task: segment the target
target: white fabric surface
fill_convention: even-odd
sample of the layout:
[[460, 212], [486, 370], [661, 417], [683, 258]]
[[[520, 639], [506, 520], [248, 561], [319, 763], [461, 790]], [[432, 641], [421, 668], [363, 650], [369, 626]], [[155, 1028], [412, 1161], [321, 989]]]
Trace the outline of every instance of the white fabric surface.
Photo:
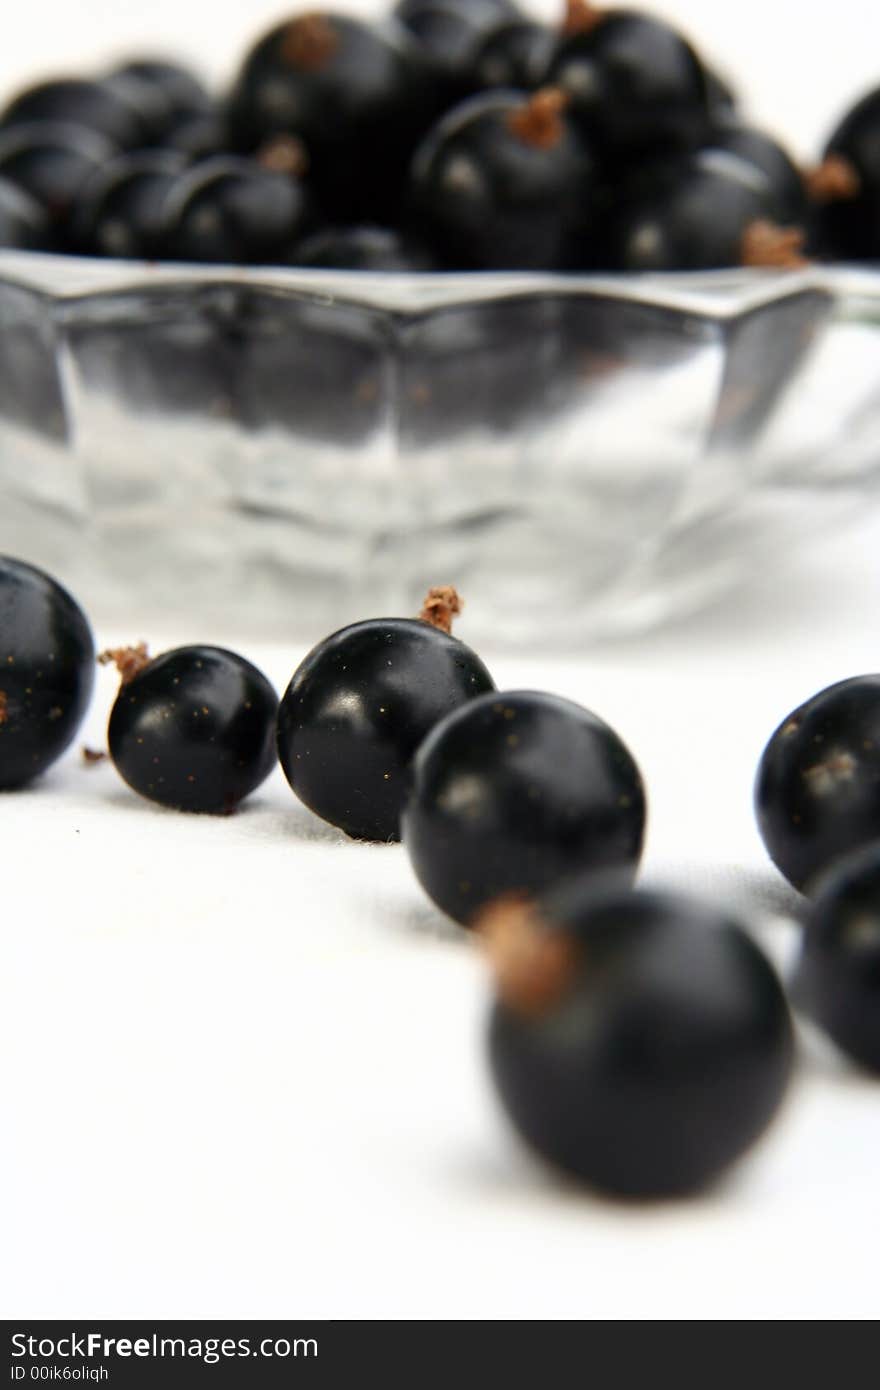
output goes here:
[[[128, 792], [108, 764], [86, 769], [75, 752], [31, 791], [0, 798], [3, 905], [0, 972], [2, 1281], [0, 1307], [7, 1316], [822, 1317], [876, 1315], [874, 1234], [879, 1218], [880, 1091], [812, 1043], [783, 1119], [750, 1160], [710, 1197], [692, 1205], [630, 1211], [605, 1204], [553, 1178], [523, 1152], [494, 1106], [482, 1055], [488, 983], [472, 946], [423, 900], [401, 848], [354, 846], [299, 808], [279, 774], [232, 820], [191, 818], [153, 808]], [[786, 917], [796, 901], [765, 859], [751, 816], [751, 780], [764, 740], [792, 705], [833, 679], [877, 667], [878, 524], [865, 524], [698, 621], [638, 643], [553, 662], [487, 655], [501, 686], [548, 688], [586, 702], [618, 727], [643, 765], [652, 807], [644, 880], [701, 892], [750, 916], [782, 965], [795, 935]], [[302, 652], [254, 648], [250, 652], [282, 687]], [[84, 741], [99, 745], [115, 681], [104, 671]], [[142, 634], [102, 632], [108, 641]]]
[[[0, 1313], [8, 1317], [858, 1317], [878, 1314], [875, 1244], [880, 1212], [880, 1091], [813, 1044], [782, 1120], [751, 1161], [706, 1201], [654, 1210], [614, 1208], [557, 1181], [525, 1155], [494, 1107], [481, 1053], [487, 990], [481, 962], [419, 895], [402, 849], [352, 846], [297, 806], [278, 773], [242, 814], [226, 821], [175, 816], [136, 800], [106, 765], [87, 770], [74, 752], [33, 790], [0, 798]], [[644, 880], [703, 892], [753, 917], [781, 964], [790, 952], [792, 898], [765, 859], [751, 816], [751, 779], [763, 743], [785, 711], [828, 681], [878, 666], [878, 523], [868, 519], [860, 533], [820, 546], [725, 607], [653, 639], [552, 662], [486, 655], [501, 685], [545, 687], [581, 700], [618, 726], [642, 763], [652, 804]], [[711, 5], [682, 0], [658, 8], [683, 21], [740, 77], [757, 117], [771, 122], [807, 154], [851, 95], [877, 78], [873, 2]], [[126, 9], [113, 0], [47, 0], [18, 9], [0, 52], [0, 91], [17, 87], [26, 71], [66, 70], [161, 40], [225, 74], [242, 42], [284, 5], [171, 0]], [[281, 688], [302, 651], [250, 648]], [[100, 744], [114, 680], [104, 672], [83, 742]], [[104, 642], [144, 636], [134, 614], [134, 631], [99, 633]], [[224, 640], [232, 634], [197, 632], [192, 640]]]

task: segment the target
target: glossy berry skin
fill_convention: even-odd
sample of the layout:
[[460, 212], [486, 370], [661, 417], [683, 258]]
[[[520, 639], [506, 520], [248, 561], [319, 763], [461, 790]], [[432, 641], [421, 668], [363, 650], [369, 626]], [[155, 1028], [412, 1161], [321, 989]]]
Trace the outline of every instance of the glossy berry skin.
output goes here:
[[708, 110], [707, 85], [703, 68], [690, 45], [671, 27], [637, 11], [611, 10], [589, 31], [562, 36], [543, 81], [562, 88], [570, 97], [572, 117], [581, 123], [591, 139], [595, 140], [609, 162], [656, 149], [685, 148], [699, 142], [705, 127]]
[[447, 109], [482, 88], [479, 77], [474, 68], [475, 59], [486, 37], [500, 25], [522, 20], [521, 13], [512, 6], [490, 0], [419, 0], [415, 4], [398, 6], [395, 15], [414, 37], [423, 57], [441, 82], [442, 104]]
[[434, 268], [431, 256], [422, 246], [392, 228], [354, 225], [349, 227], [331, 228], [314, 234], [299, 245], [292, 258], [293, 263], [304, 267], [404, 273], [428, 271]]
[[558, 118], [558, 133], [548, 142], [523, 136], [516, 127], [530, 100], [524, 93], [488, 93], [473, 98], [452, 110], [430, 133], [415, 156], [412, 173], [413, 199], [425, 234], [441, 258], [454, 268], [546, 270], [565, 266], [577, 227], [588, 217], [594, 168], [587, 150], [563, 114]]
[[801, 954], [793, 985], [794, 1002], [849, 1056], [868, 1069], [880, 1074], [880, 843], [875, 843], [841, 860], [824, 877], [805, 924]]
[[256, 667], [231, 651], [209, 646], [189, 646], [161, 654], [121, 688], [110, 714], [108, 733], [109, 751], [115, 767], [129, 786], [143, 797], [170, 808], [197, 813], [229, 814], [267, 778], [275, 763], [274, 732], [278, 701], [272, 686]]
[[257, 43], [245, 60], [230, 100], [230, 125], [237, 148], [252, 152], [277, 134], [290, 134], [303, 143], [308, 155], [310, 183], [328, 217], [335, 220], [387, 220], [398, 207], [411, 151], [436, 108], [431, 76], [404, 31], [387, 32], [334, 12], [316, 11], [275, 27]]
[[481, 22], [486, 25], [521, 17], [522, 12], [514, 0], [398, 0], [392, 11], [394, 19], [403, 24], [409, 25], [422, 13], [427, 10], [445, 9], [452, 13], [467, 15], [478, 14], [482, 16]]
[[793, 1056], [792, 1027], [783, 992], [768, 962], [743, 929], [707, 905], [657, 894], [625, 893], [597, 897], [590, 884], [576, 883], [561, 891], [548, 905], [553, 931], [564, 930], [574, 945], [574, 964], [558, 998], [535, 1014], [524, 1014], [507, 1003], [497, 1003], [491, 1019], [489, 1045], [492, 1072], [501, 1101], [517, 1129], [541, 1156], [604, 1193], [623, 1198], [654, 1199], [683, 1196], [702, 1190], [751, 1147], [774, 1117], [789, 1083]]
[[86, 254], [134, 259], [152, 259], [160, 254], [165, 229], [164, 216], [165, 199], [173, 182], [187, 164], [184, 156], [170, 151], [144, 151], [120, 156], [94, 175], [83, 188], [74, 213], [71, 236], [77, 251]]
[[114, 83], [123, 94], [128, 94], [130, 100], [140, 101], [142, 117], [146, 120], [151, 143], [161, 143], [166, 134], [185, 121], [210, 115], [212, 108], [211, 99], [198, 78], [188, 69], [178, 64], [162, 59], [146, 57], [129, 60], [114, 69], [107, 80], [112, 87]]
[[523, 19], [510, 21], [490, 30], [476, 49], [469, 63], [471, 83], [475, 91], [497, 88], [532, 91], [542, 83], [554, 42], [553, 32], [547, 26]]
[[804, 226], [809, 210], [805, 184], [800, 172], [787, 152], [774, 138], [755, 128], [728, 121], [714, 125], [701, 157], [706, 164], [710, 150], [730, 153], [754, 168], [766, 181], [768, 214], [774, 222], [784, 226]]
[[641, 775], [631, 754], [616, 732], [594, 714], [567, 700], [535, 691], [483, 696], [438, 724], [420, 748], [414, 763], [412, 787], [403, 816], [403, 838], [416, 875], [430, 898], [448, 915], [466, 927], [489, 902], [508, 893], [540, 894], [561, 880], [581, 872], [618, 875], [628, 882], [634, 876], [642, 850], [647, 805]]
[[49, 223], [53, 236], [63, 242], [74, 204], [88, 180], [115, 157], [117, 150], [102, 135], [83, 127], [46, 121], [0, 130], [0, 176], [17, 184], [39, 204]]
[[163, 148], [181, 153], [190, 163], [205, 160], [229, 151], [229, 137], [225, 122], [219, 115], [210, 115], [187, 117], [168, 131], [161, 141]]
[[755, 787], [755, 804], [758, 826], [769, 855], [784, 876], [799, 890], [810, 892], [817, 878], [837, 860], [880, 837], [880, 675], [866, 675], [844, 680], [820, 692], [788, 715], [771, 737], [760, 760]]
[[722, 75], [715, 69], [704, 65], [703, 70], [709, 111], [714, 119], [730, 119], [734, 118], [738, 102], [737, 94], [726, 75]]
[[614, 216], [610, 242], [615, 268], [628, 271], [675, 271], [725, 268], [742, 264], [743, 239], [750, 224], [771, 218], [772, 202], [766, 178], [749, 164], [726, 152], [707, 151], [649, 174], [640, 188], [623, 196]]
[[41, 207], [25, 190], [6, 178], [0, 177], [0, 247], [10, 249], [39, 250], [47, 248], [49, 238], [48, 221]]
[[20, 561], [0, 555], [0, 790], [22, 786], [51, 766], [71, 744], [87, 711], [94, 683], [94, 645], [88, 621], [73, 597], [47, 573]]
[[282, 699], [278, 723], [278, 748], [281, 765], [294, 792], [312, 811], [353, 838], [378, 842], [399, 841], [401, 809], [409, 786], [413, 756], [427, 734], [443, 717], [495, 687], [491, 676], [476, 654], [460, 641], [416, 619], [369, 620], [343, 629], [319, 644], [302, 662]]
[[41, 121], [74, 124], [92, 130], [120, 149], [135, 148], [146, 142], [148, 130], [134, 102], [119, 90], [106, 83], [71, 78], [43, 82], [18, 94], [0, 114], [0, 125], [4, 128]]
[[166, 257], [173, 260], [218, 263], [284, 264], [291, 250], [310, 225], [312, 210], [308, 195], [298, 180], [263, 168], [254, 161], [232, 156], [220, 156], [196, 165], [173, 182], [163, 203], [163, 250]]
[[825, 249], [835, 258], [847, 260], [880, 260], [880, 87], [861, 99], [844, 118], [830, 137], [825, 152], [826, 156], [842, 156], [854, 168], [860, 188], [855, 196], [832, 201], [821, 210], [821, 232]]

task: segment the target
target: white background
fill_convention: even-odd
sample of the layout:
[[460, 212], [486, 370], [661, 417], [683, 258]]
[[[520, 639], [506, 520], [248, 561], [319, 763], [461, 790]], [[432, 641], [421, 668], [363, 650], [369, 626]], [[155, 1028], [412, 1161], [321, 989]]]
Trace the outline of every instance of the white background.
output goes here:
[[[559, 1182], [525, 1156], [494, 1108], [481, 1053], [487, 990], [480, 961], [419, 895], [402, 850], [351, 845], [297, 806], [279, 775], [233, 820], [184, 818], [137, 801], [106, 766], [85, 770], [75, 753], [30, 792], [0, 798], [0, 1314], [10, 1317], [869, 1317], [878, 1314], [876, 1250], [880, 1217], [880, 1091], [809, 1040], [793, 1097], [769, 1140], [708, 1200], [653, 1210], [617, 1209]], [[699, 890], [751, 917], [782, 966], [791, 955], [793, 897], [768, 865], [751, 820], [751, 780], [763, 742], [789, 708], [830, 680], [880, 666], [879, 526], [868, 507], [859, 529], [820, 539], [734, 601], [654, 638], [552, 662], [484, 653], [502, 686], [544, 686], [585, 702], [617, 726], [641, 761], [652, 799], [645, 880]], [[806, 151], [853, 91], [880, 77], [876, 11], [867, 4], [691, 4], [667, 4], [739, 72], [759, 111]], [[162, 42], [228, 72], [237, 47], [277, 6], [155, 0], [151, 6], [80, 2], [19, 6], [0, 47], [0, 87], [45, 68], [77, 68], [137, 45]], [[293, 647], [249, 651], [282, 688], [303, 652]], [[114, 681], [103, 672], [85, 741], [100, 745]], [[101, 632], [104, 642], [148, 636], [161, 648], [163, 633]]]

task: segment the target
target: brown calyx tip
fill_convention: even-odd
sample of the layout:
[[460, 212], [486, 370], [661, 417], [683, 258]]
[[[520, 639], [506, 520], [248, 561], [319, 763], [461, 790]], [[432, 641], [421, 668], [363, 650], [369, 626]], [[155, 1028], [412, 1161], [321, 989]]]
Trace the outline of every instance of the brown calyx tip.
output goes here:
[[8, 698], [5, 691], [0, 690], [0, 728], [8, 721]]
[[262, 167], [272, 172], [283, 174], [295, 178], [303, 178], [309, 169], [309, 158], [307, 149], [303, 141], [294, 136], [286, 134], [279, 134], [266, 141], [257, 151], [256, 160]]
[[804, 179], [808, 194], [813, 201], [822, 204], [854, 200], [861, 192], [861, 179], [854, 165], [842, 155], [829, 154], [821, 164], [805, 172]]
[[288, 24], [281, 39], [280, 52], [282, 62], [301, 71], [310, 72], [320, 71], [331, 60], [339, 45], [339, 37], [337, 29], [326, 15], [320, 12], [310, 12], [299, 16]]
[[525, 102], [510, 113], [507, 119], [508, 129], [522, 142], [539, 149], [552, 149], [562, 139], [564, 132], [562, 116], [569, 99], [566, 93], [559, 88], [549, 87], [537, 91]]
[[100, 653], [97, 658], [99, 665], [115, 665], [121, 677], [121, 686], [130, 683], [150, 662], [147, 643], [141, 642], [135, 646], [108, 649]]
[[740, 264], [745, 267], [762, 268], [794, 269], [806, 267], [811, 262], [803, 254], [805, 235], [802, 229], [781, 227], [769, 221], [757, 220], [748, 225], [743, 235], [740, 246]]
[[448, 585], [434, 587], [430, 589], [425, 599], [419, 616], [420, 620], [448, 634], [452, 633], [453, 621], [463, 610], [463, 601], [455, 588]]
[[567, 0], [565, 14], [562, 24], [562, 32], [566, 35], [573, 35], [590, 32], [605, 16], [605, 11], [601, 8], [588, 3], [588, 0]]
[[107, 759], [109, 755], [104, 751], [91, 748], [87, 746], [83, 746], [81, 751], [83, 763], [88, 766], [93, 766], [99, 764]]
[[561, 930], [551, 929], [542, 921], [533, 904], [525, 895], [515, 893], [497, 899], [480, 913], [474, 925], [494, 973], [498, 997], [505, 1006], [524, 1017], [539, 1018], [548, 1012], [566, 993], [578, 966], [579, 954], [575, 943], [569, 934]]

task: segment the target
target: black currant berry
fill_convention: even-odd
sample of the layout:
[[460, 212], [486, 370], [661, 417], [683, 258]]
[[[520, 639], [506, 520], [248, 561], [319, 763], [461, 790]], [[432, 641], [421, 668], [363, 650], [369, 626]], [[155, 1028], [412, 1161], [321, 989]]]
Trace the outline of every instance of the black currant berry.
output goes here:
[[196, 165], [175, 179], [169, 188], [163, 204], [163, 252], [172, 260], [218, 263], [284, 264], [289, 258], [291, 250], [310, 225], [312, 210], [308, 194], [299, 180], [265, 168], [253, 160], [232, 156], [220, 156]]
[[271, 684], [255, 666], [233, 652], [210, 646], [188, 646], [149, 659], [143, 647], [103, 653], [101, 660], [117, 663], [123, 680], [111, 712], [108, 731], [109, 752], [115, 766], [128, 785], [143, 797], [173, 809], [206, 814], [229, 814], [268, 777], [275, 763], [274, 735], [278, 701]]
[[509, 893], [540, 894], [563, 879], [584, 871], [633, 878], [641, 854], [646, 820], [645, 794], [639, 768], [619, 736], [599, 718], [572, 702], [544, 693], [519, 692], [485, 695], [447, 717], [427, 738], [414, 760], [412, 786], [402, 819], [404, 841], [416, 874], [429, 897], [453, 919], [468, 926], [489, 902]]
[[477, 48], [469, 62], [470, 84], [476, 91], [495, 88], [531, 91], [541, 85], [547, 69], [554, 42], [554, 33], [548, 26], [523, 19], [509, 21], [489, 31]]
[[708, 112], [707, 86], [703, 67], [691, 46], [673, 28], [638, 11], [598, 9], [582, 0], [570, 0], [568, 19], [544, 80], [564, 90], [570, 98], [572, 115], [598, 145], [609, 162], [668, 147], [688, 147], [698, 143], [706, 127]]
[[0, 247], [10, 249], [39, 250], [47, 248], [49, 241], [49, 230], [48, 221], [42, 208], [25, 190], [6, 178], [0, 176]]
[[731, 154], [757, 170], [766, 181], [767, 201], [767, 214], [775, 222], [784, 226], [804, 226], [808, 216], [807, 188], [804, 178], [785, 149], [775, 140], [763, 132], [754, 128], [727, 121], [713, 126], [701, 156], [705, 164], [711, 159], [711, 152], [716, 151]]
[[426, 235], [444, 261], [456, 267], [547, 270], [565, 265], [576, 230], [589, 218], [593, 168], [587, 150], [566, 119], [564, 95], [549, 88], [531, 96], [517, 93], [492, 93], [478, 96], [454, 109], [429, 133], [416, 155], [412, 175], [413, 198]]
[[775, 202], [765, 175], [750, 163], [724, 150], [707, 150], [655, 170], [642, 178], [637, 187], [624, 193], [612, 219], [613, 230], [609, 239], [616, 268], [629, 271], [666, 271], [705, 270], [745, 265], [791, 267], [804, 263], [801, 254], [805, 236], [800, 228], [781, 228], [774, 219]]
[[302, 662], [282, 699], [278, 725], [278, 749], [282, 767], [295, 794], [314, 812], [353, 838], [382, 842], [400, 840], [400, 814], [409, 784], [412, 758], [428, 732], [447, 714], [495, 687], [490, 675], [473, 650], [449, 634], [449, 621], [460, 605], [454, 590], [433, 590], [421, 620], [372, 620], [347, 627], [319, 644]]
[[797, 888], [809, 892], [818, 876], [840, 858], [880, 837], [880, 675], [866, 675], [844, 680], [820, 692], [787, 716], [769, 740], [760, 762], [755, 787], [755, 803], [758, 826], [769, 855], [784, 876]]
[[399, 205], [411, 151], [436, 107], [430, 76], [404, 32], [389, 33], [336, 13], [311, 12], [278, 26], [261, 39], [246, 58], [230, 101], [231, 130], [238, 148], [253, 152], [276, 134], [289, 134], [302, 142], [307, 155], [309, 180], [327, 216], [341, 220], [387, 220]]
[[139, 58], [130, 60], [114, 69], [105, 82], [140, 106], [141, 116], [147, 126], [151, 143], [163, 143], [168, 133], [186, 121], [208, 117], [212, 112], [212, 102], [202, 83], [190, 70], [176, 63], [156, 58]]
[[863, 1066], [880, 1073], [880, 841], [849, 855], [833, 867], [823, 879], [807, 920], [800, 959], [794, 981], [794, 1002], [820, 1026], [841, 1049]]
[[736, 92], [726, 76], [721, 74], [715, 69], [704, 64], [703, 68], [707, 95], [707, 104], [713, 119], [726, 118], [733, 118], [738, 104], [738, 100]]
[[427, 10], [445, 9], [450, 12], [465, 15], [480, 14], [483, 25], [496, 24], [504, 21], [522, 17], [522, 12], [514, 0], [398, 0], [392, 10], [393, 18], [404, 25], [410, 25], [422, 13]]
[[597, 896], [591, 882], [575, 881], [535, 909], [512, 903], [498, 905], [485, 915], [486, 941], [496, 965], [499, 997], [490, 1024], [490, 1064], [503, 1105], [520, 1133], [544, 1158], [607, 1194], [638, 1199], [683, 1196], [703, 1189], [746, 1152], [768, 1126], [785, 1094], [794, 1060], [792, 1028], [784, 994], [770, 965], [744, 930], [711, 907], [670, 896], [623, 892]]
[[72, 78], [43, 82], [18, 94], [0, 114], [0, 127], [7, 128], [41, 122], [72, 124], [92, 130], [120, 149], [137, 148], [147, 140], [148, 132], [142, 117], [129, 95], [115, 89], [108, 83]]
[[84, 127], [47, 121], [0, 130], [0, 176], [17, 184], [35, 199], [48, 219], [53, 237], [63, 244], [74, 204], [89, 178], [108, 164], [117, 155], [117, 150], [99, 134]]
[[71, 240], [76, 249], [85, 254], [134, 259], [151, 259], [160, 254], [165, 229], [164, 210], [165, 198], [176, 177], [186, 165], [185, 156], [166, 150], [121, 155], [89, 179], [82, 191], [73, 214]]
[[824, 162], [813, 181], [812, 187], [820, 208], [820, 237], [823, 249], [836, 258], [847, 260], [880, 260], [880, 87], [867, 94], [845, 117], [828, 140]]
[[[515, 6], [490, 0], [416, 0], [416, 3], [398, 5], [394, 15], [414, 37], [425, 60], [433, 71], [440, 85], [441, 109], [447, 109], [481, 89], [481, 81], [475, 66], [477, 56], [485, 38], [499, 26], [522, 21], [524, 17]], [[516, 81], [506, 85], [519, 86]], [[504, 85], [497, 82], [488, 85]]]
[[306, 267], [392, 272], [425, 272], [434, 268], [434, 262], [427, 250], [397, 230], [383, 227], [354, 225], [346, 227], [330, 228], [314, 234], [299, 245], [292, 256], [292, 263]]
[[57, 760], [74, 739], [87, 710], [94, 682], [94, 646], [88, 621], [71, 595], [46, 573], [20, 561], [0, 556], [0, 789], [16, 788], [30, 781]]
[[188, 117], [165, 133], [162, 142], [163, 148], [179, 152], [191, 162], [202, 161], [228, 152], [230, 143], [226, 122], [218, 115]]

